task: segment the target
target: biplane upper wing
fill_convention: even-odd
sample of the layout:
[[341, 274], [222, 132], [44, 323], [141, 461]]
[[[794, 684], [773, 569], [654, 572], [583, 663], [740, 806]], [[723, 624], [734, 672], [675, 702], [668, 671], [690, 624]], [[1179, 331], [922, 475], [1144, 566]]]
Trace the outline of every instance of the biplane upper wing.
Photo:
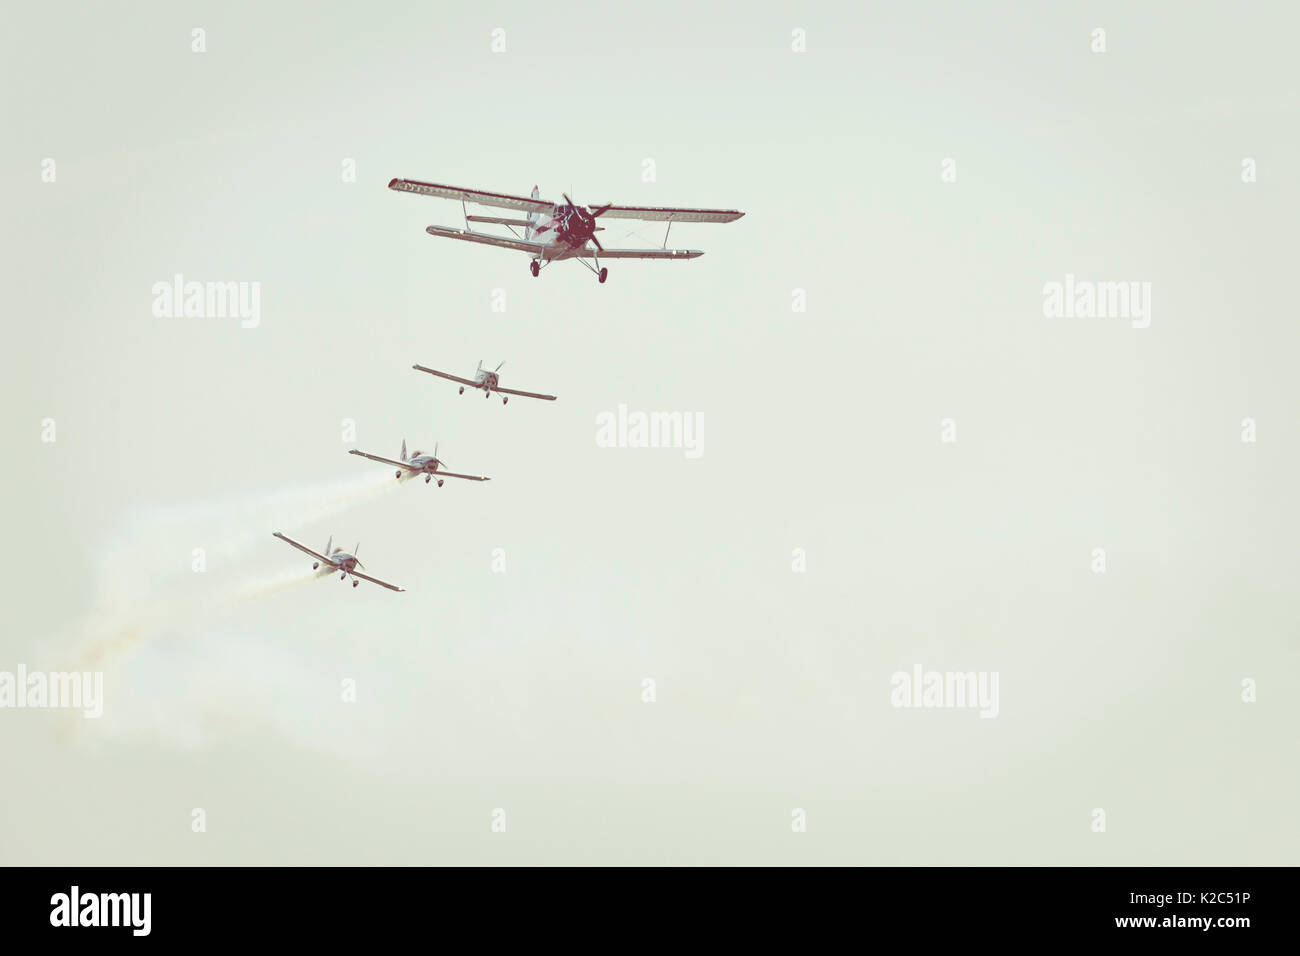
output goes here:
[[592, 211], [598, 213], [600, 218], [617, 219], [633, 219], [647, 221], [697, 222], [711, 222], [724, 223], [734, 221], [744, 216], [745, 212], [734, 210], [664, 207], [611, 206], [592, 206]]
[[301, 551], [302, 551], [325, 563], [330, 564], [334, 563], [330, 558], [315, 551], [277, 531], [273, 535]]
[[556, 396], [498, 387], [493, 390], [506, 394], [552, 401], [556, 400]]
[[379, 462], [398, 467], [408, 471], [416, 470], [408, 463], [363, 452], [357, 449], [350, 449], [349, 454], [355, 455]]
[[425, 229], [431, 235], [457, 239], [537, 254], [548, 248], [545, 244], [511, 237], [496, 236], [467, 230], [431, 225]]
[[405, 588], [391, 584], [365, 574], [354, 569], [351, 573], [354, 577], [359, 578], [384, 587], [391, 590], [399, 592], [405, 592]]
[[395, 178], [389, 182], [389, 188], [393, 190], [490, 206], [528, 212], [550, 213], [556, 204], [543, 199], [512, 195], [426, 182]]
[[476, 386], [479, 384], [474, 381], [429, 368], [415, 363], [412, 368], [468, 386]]

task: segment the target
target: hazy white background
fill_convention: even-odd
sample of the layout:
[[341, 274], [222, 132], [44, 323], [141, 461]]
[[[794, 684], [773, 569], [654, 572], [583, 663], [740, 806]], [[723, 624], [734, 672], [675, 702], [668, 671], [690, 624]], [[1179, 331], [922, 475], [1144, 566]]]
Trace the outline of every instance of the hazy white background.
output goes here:
[[[86, 641], [110, 640], [104, 718], [1, 710], [0, 863], [492, 863], [1272, 864], [1296, 862], [1297, 488], [1295, 225], [1300, 208], [1295, 17], [1276, 4], [826, 4], [652, 4], [29, 4], [10, 12], [2, 47], [5, 532], [0, 670], [76, 668]], [[744, 208], [738, 224], [677, 226], [672, 243], [707, 251], [690, 263], [612, 261], [606, 286], [572, 263], [529, 277], [526, 256], [428, 237], [425, 224], [460, 225], [458, 205], [387, 191], [392, 176], [599, 202]], [[888, 677], [913, 666], [1001, 672], [1001, 715], [893, 709]], [[1041, 287], [1065, 276], [1153, 283], [1153, 322], [1045, 319]], [[153, 317], [151, 285], [181, 272], [189, 279], [262, 282], [262, 323]], [[596, 447], [595, 416], [618, 407], [704, 413], [704, 455]], [[244, 601], [231, 588], [298, 572], [304, 558], [270, 536], [276, 528], [319, 548], [330, 533], [405, 594], [320, 580]], [[493, 482], [397, 486], [387, 468], [347, 456], [341, 420], [355, 418], [360, 448], [391, 456], [403, 438]], [[558, 393], [557, 403], [485, 401], [409, 369], [414, 362], [464, 373], [506, 359], [503, 384]], [[194, 547], [208, 549], [207, 574], [189, 571]], [[1106, 28], [1108, 53], [1089, 52], [1093, 28]], [[1259, 182], [1241, 183], [1242, 158], [1256, 158]], [[357, 680], [358, 703], [339, 702], [342, 679]], [[1258, 703], [1240, 702], [1242, 679], [1258, 680]], [[1240, 441], [1242, 418], [1258, 421], [1258, 443]], [[1108, 833], [1090, 832], [1092, 808], [1106, 809]], [[957, 160], [958, 183], [939, 181], [944, 157]], [[508, 573], [491, 574], [491, 549], [505, 549]], [[791, 573], [791, 549], [807, 550], [808, 572]], [[190, 52], [192, 28], [207, 30], [207, 53]], [[958, 442], [940, 443], [941, 419], [955, 419]], [[1094, 547], [1107, 549], [1107, 573], [1090, 572]], [[190, 832], [193, 807], [207, 811], [207, 833]], [[807, 810], [808, 832], [790, 832], [794, 807]], [[57, 443], [39, 441], [43, 418], [57, 421]], [[57, 183], [40, 182], [43, 158], [57, 161]]]

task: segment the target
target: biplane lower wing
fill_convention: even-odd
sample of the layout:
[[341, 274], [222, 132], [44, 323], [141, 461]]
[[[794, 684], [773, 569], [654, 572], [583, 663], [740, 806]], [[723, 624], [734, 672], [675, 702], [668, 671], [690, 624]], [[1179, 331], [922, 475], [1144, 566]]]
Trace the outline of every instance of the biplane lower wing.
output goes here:
[[690, 259], [697, 258], [703, 255], [703, 251], [698, 250], [653, 248], [649, 249], [607, 249], [603, 251], [598, 251], [588, 248], [582, 252], [582, 258], [613, 259], [621, 258], [642, 259]]
[[545, 244], [511, 237], [498, 236], [467, 230], [431, 225], [425, 229], [431, 235], [457, 239], [530, 253], [534, 255], [540, 255], [549, 247]]

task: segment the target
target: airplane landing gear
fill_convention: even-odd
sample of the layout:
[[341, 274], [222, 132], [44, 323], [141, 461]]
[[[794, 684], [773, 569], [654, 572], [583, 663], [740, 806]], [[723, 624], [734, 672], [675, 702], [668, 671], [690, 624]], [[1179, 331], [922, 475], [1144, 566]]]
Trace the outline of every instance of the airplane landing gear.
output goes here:
[[464, 387], [462, 385], [459, 389], [459, 390], [458, 394], [463, 395], [464, 391]]
[[396, 471], [395, 474], [396, 479], [400, 480], [402, 476], [402, 475], [401, 471]]
[[490, 389], [485, 389], [485, 398], [489, 398], [491, 393]]
[[508, 396], [503, 396], [502, 395], [503, 405], [508, 403]]
[[317, 570], [319, 567], [319, 562], [315, 562], [312, 566], [312, 570]]
[[354, 588], [358, 586], [359, 582], [360, 581], [355, 580], [351, 583]]
[[346, 571], [343, 571], [340, 576], [340, 580], [344, 580], [346, 577]]
[[432, 477], [431, 475], [427, 475], [425, 479], [426, 486], [430, 481], [431, 481]]
[[438, 487], [442, 487], [444, 483], [444, 479], [439, 479], [437, 483]]
[[537, 277], [539, 275], [540, 267], [538, 261], [535, 259], [530, 262], [530, 271], [533, 277]]
[[599, 283], [603, 284], [606, 282], [608, 274], [608, 269], [602, 266], [598, 274], [598, 279]]

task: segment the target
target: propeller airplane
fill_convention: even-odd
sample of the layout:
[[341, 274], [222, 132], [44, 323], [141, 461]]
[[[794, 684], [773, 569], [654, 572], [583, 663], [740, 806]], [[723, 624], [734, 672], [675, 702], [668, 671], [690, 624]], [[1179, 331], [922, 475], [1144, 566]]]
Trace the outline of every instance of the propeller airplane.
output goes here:
[[[529, 253], [531, 274], [537, 278], [542, 267], [563, 259], [576, 259], [605, 283], [609, 269], [600, 265], [600, 259], [694, 259], [704, 254], [700, 250], [667, 248], [668, 235], [674, 222], [733, 222], [745, 214], [736, 210], [669, 207], [648, 207], [607, 204], [592, 206], [579, 205], [562, 192], [563, 204], [541, 198], [537, 187], [526, 197], [397, 178], [388, 183], [391, 190], [461, 201], [466, 229], [429, 225], [426, 230], [429, 234]], [[668, 222], [662, 248], [606, 249], [595, 234], [602, 229], [597, 219]], [[469, 214], [467, 204], [509, 209], [526, 215], [522, 218]], [[507, 227], [511, 235], [506, 236], [473, 229], [474, 222]]]

